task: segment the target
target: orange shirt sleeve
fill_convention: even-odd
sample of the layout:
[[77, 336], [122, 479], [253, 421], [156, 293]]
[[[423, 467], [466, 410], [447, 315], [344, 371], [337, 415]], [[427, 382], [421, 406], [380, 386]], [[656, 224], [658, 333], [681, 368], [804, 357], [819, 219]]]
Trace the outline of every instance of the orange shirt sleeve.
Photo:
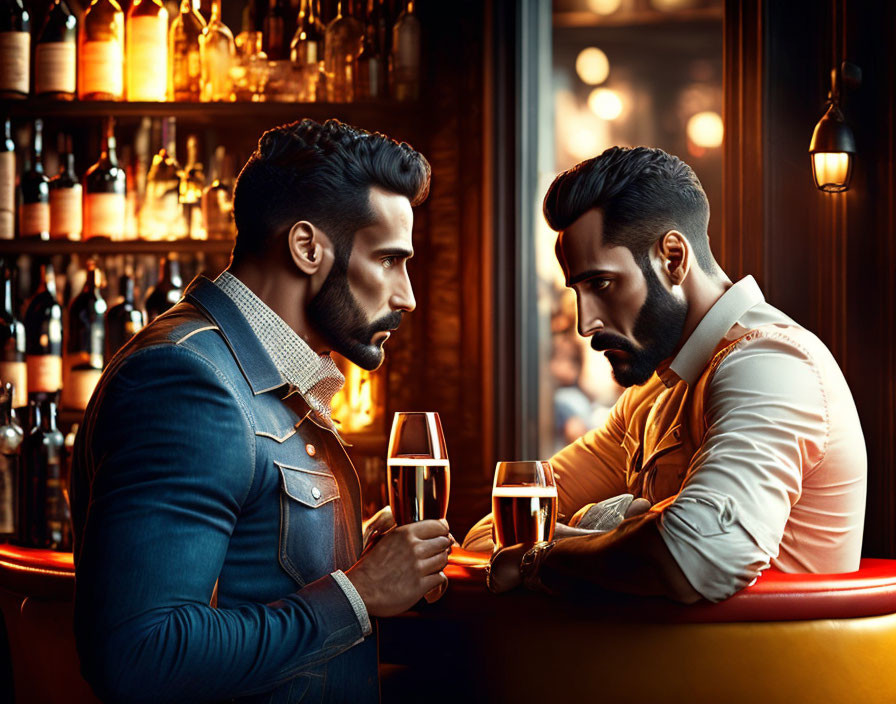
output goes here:
[[624, 409], [630, 393], [628, 389], [613, 407], [605, 424], [589, 432], [557, 453], [551, 460], [558, 488], [559, 510], [559, 519], [566, 522], [583, 506], [627, 492], [625, 477], [626, 454], [622, 444], [625, 433]]

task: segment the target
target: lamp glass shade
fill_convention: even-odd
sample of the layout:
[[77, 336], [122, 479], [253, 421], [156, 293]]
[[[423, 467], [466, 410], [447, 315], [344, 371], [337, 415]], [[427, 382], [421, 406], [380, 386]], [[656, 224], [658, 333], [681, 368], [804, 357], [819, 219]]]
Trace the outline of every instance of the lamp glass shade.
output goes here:
[[814, 180], [817, 188], [825, 192], [842, 192], [848, 189], [850, 182], [853, 163], [853, 154], [846, 152], [817, 152], [811, 154]]

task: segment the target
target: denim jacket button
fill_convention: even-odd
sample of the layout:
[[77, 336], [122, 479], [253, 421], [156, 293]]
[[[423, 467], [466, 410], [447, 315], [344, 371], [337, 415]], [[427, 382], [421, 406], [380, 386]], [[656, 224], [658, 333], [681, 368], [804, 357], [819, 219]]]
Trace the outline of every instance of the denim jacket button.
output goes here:
[[318, 500], [321, 496], [321, 491], [316, 487], [312, 487], [311, 492], [312, 497], [316, 500]]
[[305, 448], [308, 455], [312, 457], [316, 455], [316, 449], [314, 445], [310, 443], [308, 443]]

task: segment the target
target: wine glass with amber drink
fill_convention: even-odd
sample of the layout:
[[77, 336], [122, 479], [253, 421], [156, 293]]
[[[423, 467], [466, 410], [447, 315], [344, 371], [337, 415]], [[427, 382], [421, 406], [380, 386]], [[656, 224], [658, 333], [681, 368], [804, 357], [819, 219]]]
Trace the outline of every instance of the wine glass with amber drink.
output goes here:
[[492, 495], [492, 505], [496, 548], [521, 544], [532, 546], [552, 539], [556, 522], [558, 497], [552, 466], [546, 461], [497, 462]]
[[389, 501], [397, 526], [428, 519], [445, 519], [447, 510], [450, 487], [450, 466], [443, 432], [438, 413], [432, 412], [397, 412], [394, 417], [388, 448], [387, 461]]

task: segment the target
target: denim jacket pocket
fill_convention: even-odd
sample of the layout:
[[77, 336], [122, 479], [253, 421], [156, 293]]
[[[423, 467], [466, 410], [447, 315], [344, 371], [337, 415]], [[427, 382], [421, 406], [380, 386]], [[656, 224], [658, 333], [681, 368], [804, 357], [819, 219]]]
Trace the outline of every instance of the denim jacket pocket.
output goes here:
[[274, 461], [282, 477], [280, 504], [281, 511], [279, 553], [280, 565], [301, 587], [334, 571], [335, 507], [340, 495], [336, 480], [331, 474], [287, 465]]

